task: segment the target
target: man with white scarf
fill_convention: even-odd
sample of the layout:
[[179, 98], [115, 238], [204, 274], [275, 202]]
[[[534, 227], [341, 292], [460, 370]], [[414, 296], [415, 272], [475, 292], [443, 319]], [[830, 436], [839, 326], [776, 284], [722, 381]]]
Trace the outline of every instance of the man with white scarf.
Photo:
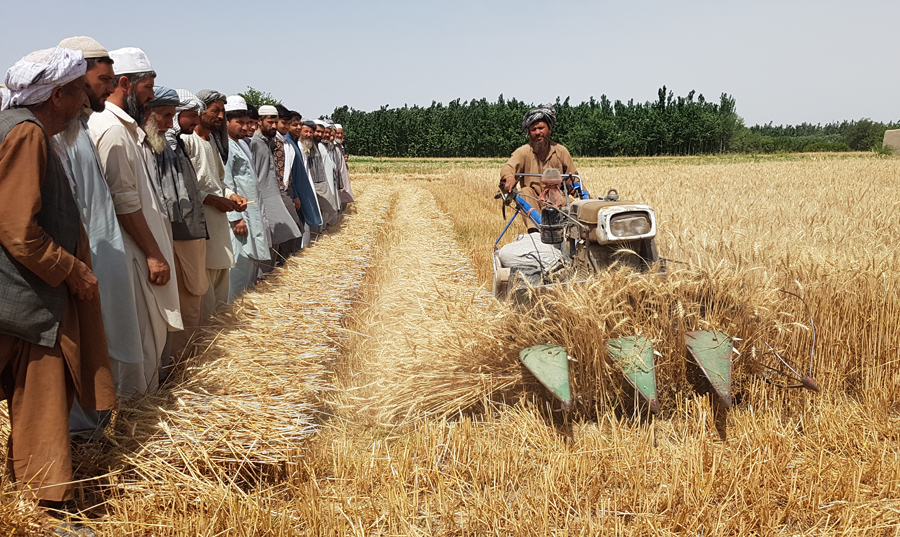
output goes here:
[[[87, 63], [87, 95], [90, 107], [83, 109], [79, 122], [80, 128], [74, 144], [61, 153], [63, 165], [73, 185], [73, 190], [81, 215], [81, 220], [89, 238], [94, 272], [98, 281], [104, 325], [111, 360], [127, 364], [141, 363], [142, 357], [141, 337], [133, 291], [132, 274], [121, 231], [97, 151], [88, 128], [88, 119], [92, 113], [103, 112], [106, 100], [114, 90], [114, 77], [113, 64], [106, 49], [90, 37], [71, 37], [60, 42], [59, 47], [82, 51]], [[100, 435], [111, 414], [82, 408], [76, 399], [69, 417], [69, 427], [74, 438], [86, 439]], [[55, 135], [55, 143], [63, 144], [62, 135]]]
[[157, 386], [159, 370], [163, 356], [168, 356], [169, 333], [183, 329], [179, 306], [177, 283], [171, 269], [174, 259], [170, 222], [161, 208], [159, 185], [155, 178], [155, 158], [147, 145], [145, 132], [140, 128], [147, 102], [153, 99], [155, 73], [145, 53], [138, 48], [124, 48], [110, 52], [116, 77], [116, 89], [108, 99], [104, 112], [93, 114], [88, 123], [103, 165], [118, 219], [122, 228], [126, 252], [131, 260], [134, 298], [136, 303], [142, 342], [142, 362], [137, 364], [113, 363], [114, 373], [120, 392], [125, 395], [141, 395]]
[[320, 154], [318, 145], [315, 139], [315, 134], [317, 126], [314, 120], [303, 120], [300, 132], [300, 141], [301, 157], [314, 186], [323, 221], [323, 225], [313, 232], [320, 233], [329, 225], [334, 224], [337, 220], [339, 206], [334, 204], [334, 199], [328, 186], [328, 178], [325, 168], [325, 164]]
[[327, 180], [327, 184], [329, 191], [329, 200], [333, 207], [335, 207], [337, 213], [335, 223], [339, 220], [340, 216], [341, 204], [339, 197], [339, 187], [338, 183], [339, 177], [335, 174], [336, 168], [328, 145], [329, 141], [327, 123], [323, 120], [315, 120], [316, 125], [315, 138], [319, 154], [322, 160]]
[[[71, 402], [76, 395], [85, 409], [111, 410], [116, 403], [101, 309], [98, 282], [92, 271], [90, 247], [70, 181], [58, 155], [74, 142], [81, 127], [79, 118], [86, 100], [86, 63], [82, 52], [58, 47], [29, 54], [6, 72], [6, 110], [0, 112], [0, 198], [7, 201], [0, 215], [0, 331], [0, 397], [8, 401], [10, 428], [7, 461], [24, 499], [34, 499], [42, 506], [57, 513], [74, 494], [68, 418]], [[49, 138], [62, 132], [63, 136], [51, 143]]]
[[[169, 138], [167, 134], [172, 128], [182, 102], [176, 90], [157, 85], [154, 90], [155, 99], [148, 104], [144, 128], [155, 157], [162, 204], [172, 226], [173, 249], [180, 308], [184, 330], [173, 334], [171, 356], [177, 359], [182, 357], [201, 322], [203, 297], [208, 288], [208, 277], [206, 269], [206, 244], [208, 235], [203, 202], [194, 168], [184, 149], [184, 144], [176, 137]], [[194, 125], [187, 123], [184, 130], [189, 133], [193, 131]], [[162, 373], [161, 381], [168, 375], [168, 369]], [[163, 357], [164, 366], [168, 366], [167, 357]]]

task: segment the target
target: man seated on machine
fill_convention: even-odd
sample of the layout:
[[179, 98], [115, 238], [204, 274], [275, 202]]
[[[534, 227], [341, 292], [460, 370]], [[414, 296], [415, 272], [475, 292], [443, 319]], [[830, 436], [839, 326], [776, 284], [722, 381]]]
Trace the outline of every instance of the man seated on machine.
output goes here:
[[[544, 190], [542, 174], [551, 169], [556, 170], [560, 183], [562, 174], [578, 174], [568, 149], [563, 146], [550, 140], [551, 134], [556, 122], [556, 111], [550, 106], [541, 106], [527, 112], [523, 120], [523, 129], [529, 137], [529, 142], [514, 151], [510, 159], [501, 169], [501, 188], [510, 193], [518, 181], [521, 187], [518, 195], [539, 211], [541, 207], [539, 200]], [[526, 228], [529, 233], [537, 231], [537, 226], [523, 213]], [[554, 196], [550, 203], [557, 205], [560, 201]], [[516, 174], [534, 174], [535, 176], [516, 177]], [[566, 202], [563, 196], [561, 205]], [[555, 178], [548, 177], [552, 182]]]

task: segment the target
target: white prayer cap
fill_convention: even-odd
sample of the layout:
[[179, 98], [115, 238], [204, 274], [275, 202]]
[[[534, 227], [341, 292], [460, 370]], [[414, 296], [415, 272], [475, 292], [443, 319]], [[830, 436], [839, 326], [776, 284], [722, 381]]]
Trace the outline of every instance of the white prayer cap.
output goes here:
[[60, 47], [33, 52], [19, 61], [7, 71], [5, 82], [7, 89], [2, 99], [4, 109], [24, 107], [39, 104], [47, 100], [55, 88], [65, 85], [84, 75], [86, 71], [86, 63], [82, 52]]
[[137, 73], [150, 72], [154, 71], [147, 56], [141, 49], [134, 47], [126, 47], [111, 51], [108, 53], [114, 64], [114, 74], [118, 76]]
[[315, 119], [314, 121], [317, 126], [321, 126], [325, 128], [326, 124], [323, 120], [319, 119]]
[[339, 124], [335, 123], [334, 125], [335, 129], [342, 130], [343, 128], [341, 124]]
[[57, 45], [60, 47], [82, 51], [84, 58], [89, 59], [108, 58], [109, 54], [107, 50], [94, 39], [86, 36], [77, 36], [64, 39]]
[[247, 111], [248, 109], [245, 99], [239, 95], [233, 95], [227, 97], [225, 106], [224, 108], [226, 112], [235, 111]]
[[269, 105], [264, 105], [259, 107], [258, 112], [259, 117], [271, 116], [279, 116], [278, 111], [275, 106]]

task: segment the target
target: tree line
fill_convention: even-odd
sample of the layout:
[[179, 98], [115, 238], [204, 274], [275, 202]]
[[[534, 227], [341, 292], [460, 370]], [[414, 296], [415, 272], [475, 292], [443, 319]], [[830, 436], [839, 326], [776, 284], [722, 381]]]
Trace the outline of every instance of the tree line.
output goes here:
[[[715, 103], [692, 91], [685, 96], [676, 96], [664, 86], [658, 90], [657, 100], [650, 102], [612, 102], [605, 96], [576, 104], [557, 98], [554, 104], [558, 119], [553, 138], [567, 147], [575, 157], [689, 155], [734, 152], [766, 153], [782, 151], [834, 151], [867, 150], [879, 147], [885, 129], [900, 127], [897, 123], [879, 123], [866, 119], [821, 125], [775, 126], [771, 124], [747, 128], [737, 112], [734, 97], [723, 93]], [[521, 128], [522, 116], [534, 105], [500, 95], [494, 103], [486, 99], [454, 100], [446, 104], [434, 102], [429, 106], [384, 107], [368, 112], [344, 106], [335, 109], [330, 119], [342, 125], [347, 136], [348, 151], [354, 155], [389, 157], [506, 157], [527, 140]]]

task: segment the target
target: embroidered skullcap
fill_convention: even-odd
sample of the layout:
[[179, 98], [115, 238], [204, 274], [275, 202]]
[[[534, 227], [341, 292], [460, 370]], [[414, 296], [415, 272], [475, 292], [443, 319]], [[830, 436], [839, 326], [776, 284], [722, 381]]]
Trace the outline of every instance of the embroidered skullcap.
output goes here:
[[258, 108], [258, 113], [260, 117], [271, 116], [279, 116], [278, 111], [276, 107], [271, 105], [263, 105]]
[[207, 107], [211, 106], [214, 102], [219, 101], [226, 101], [227, 96], [222, 93], [215, 90], [206, 89], [199, 91], [196, 95]]
[[85, 36], [77, 36], [64, 39], [57, 46], [67, 48], [73, 50], [81, 50], [85, 59], [109, 58], [109, 52], [93, 38]]
[[556, 123], [556, 111], [551, 105], [542, 105], [531, 110], [525, 114], [522, 125], [523, 130], [527, 133], [531, 125], [539, 121], [545, 121], [552, 131]]
[[134, 47], [124, 47], [109, 52], [109, 57], [114, 61], [114, 73], [117, 77], [123, 75], [148, 72], [155, 73], [146, 54], [140, 48]]
[[84, 75], [86, 71], [86, 63], [82, 52], [60, 47], [33, 52], [20, 60], [7, 71], [5, 82], [7, 89], [2, 99], [4, 108], [16, 108], [40, 104], [48, 99], [55, 88], [65, 85]]
[[175, 90], [179, 100], [176, 110], [180, 112], [183, 111], [194, 111], [200, 113], [204, 112], [206, 108], [206, 104], [195, 95], [186, 89], [177, 89]]
[[145, 105], [149, 108], [167, 106], [175, 106], [177, 107], [180, 102], [179, 97], [175, 90], [164, 86], [154, 86], [154, 99]]
[[247, 104], [244, 98], [239, 95], [233, 95], [227, 97], [225, 107], [225, 112], [238, 111], [248, 111]]

